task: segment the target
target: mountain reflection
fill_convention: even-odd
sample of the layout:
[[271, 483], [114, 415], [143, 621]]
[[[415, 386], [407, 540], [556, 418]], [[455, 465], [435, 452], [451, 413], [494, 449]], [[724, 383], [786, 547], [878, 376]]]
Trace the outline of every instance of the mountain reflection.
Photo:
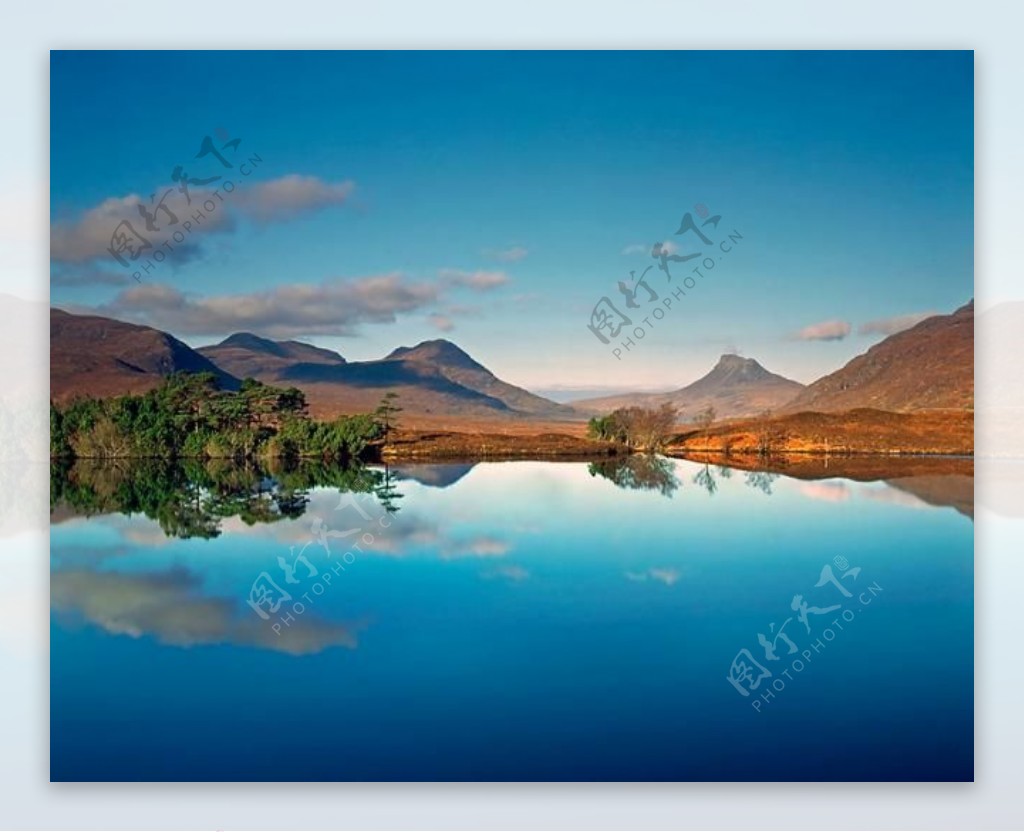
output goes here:
[[401, 498], [390, 470], [310, 461], [287, 464], [275, 460], [266, 466], [243, 466], [218, 460], [169, 462], [158, 460], [136, 460], [121, 464], [109, 461], [79, 460], [72, 463], [52, 461], [50, 471], [51, 518], [54, 523], [65, 517], [119, 513], [128, 515], [141, 514], [157, 522], [168, 537], [213, 539], [220, 535], [223, 520], [236, 516], [247, 525], [268, 524], [301, 517], [309, 504], [309, 490], [319, 487], [337, 488], [339, 492], [373, 493], [388, 512], [397, 512]]
[[[602, 592], [608, 599], [692, 586], [694, 551], [681, 554], [675, 548], [680, 520], [723, 541], [724, 550], [744, 552], [761, 541], [783, 508], [788, 517], [842, 523], [852, 510], [884, 522], [864, 525], [865, 539], [896, 522], [911, 530], [951, 521], [952, 509], [969, 516], [974, 510], [971, 460], [908, 459], [784, 460], [682, 460], [640, 454], [592, 462], [530, 462], [405, 465], [394, 468], [317, 465], [251, 467], [220, 463], [175, 465], [138, 459], [127, 465], [83, 461], [51, 467], [52, 510], [51, 602], [61, 626], [89, 625], [115, 637], [144, 638], [171, 647], [239, 647], [302, 656], [379, 644], [390, 627], [414, 627], [475, 603], [482, 610], [515, 609], [514, 598], [546, 604], [556, 597], [575, 598], [576, 584], [565, 584], [564, 563], [596, 580], [608, 580]], [[354, 515], [338, 516], [339, 498], [360, 492], [377, 498], [374, 513], [382, 518], [355, 548], [347, 526], [361, 523]], [[246, 603], [258, 582], [269, 575], [290, 595], [291, 603], [266, 620]], [[592, 558], [597, 542], [616, 535], [641, 535], [646, 545]], [[817, 557], [816, 538], [804, 542], [804, 557]], [[62, 522], [82, 516], [106, 515], [87, 522]], [[386, 512], [396, 511], [400, 500], [404, 508], [392, 524]], [[742, 523], [721, 523], [722, 518], [744, 518]], [[290, 625], [272, 628], [291, 613]]]

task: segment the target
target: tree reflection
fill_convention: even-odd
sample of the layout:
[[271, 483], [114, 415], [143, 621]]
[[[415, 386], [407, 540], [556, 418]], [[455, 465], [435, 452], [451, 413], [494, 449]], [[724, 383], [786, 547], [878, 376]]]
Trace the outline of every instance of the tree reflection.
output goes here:
[[382, 479], [375, 488], [375, 495], [381, 504], [388, 513], [393, 513], [398, 511], [398, 502], [404, 495], [399, 493], [395, 484], [397, 480], [396, 475], [392, 473], [388, 465], [385, 463]]
[[373, 493], [388, 512], [396, 512], [401, 498], [387, 472], [362, 466], [316, 461], [298, 461], [291, 464], [276, 460], [268, 466], [234, 464], [223, 460], [173, 462], [149, 459], [128, 461], [58, 460], [50, 463], [51, 512], [61, 506], [86, 516], [111, 513], [142, 514], [157, 522], [168, 537], [213, 539], [220, 536], [222, 521], [235, 516], [247, 525], [266, 524], [300, 517], [306, 512], [311, 488], [332, 487], [341, 492]]
[[693, 483], [703, 488], [708, 492], [709, 496], [713, 496], [718, 489], [718, 485], [712, 473], [708, 464], [705, 464], [703, 468], [698, 470], [692, 479]]
[[772, 496], [772, 485], [775, 480], [779, 478], [778, 474], [762, 471], [753, 471], [745, 473], [745, 484], [758, 490], [769, 496]]
[[633, 490], [653, 490], [670, 497], [680, 486], [672, 461], [660, 456], [641, 454], [634, 454], [626, 457], [618, 457], [591, 463], [588, 469], [591, 476], [600, 476], [609, 480], [621, 488]]

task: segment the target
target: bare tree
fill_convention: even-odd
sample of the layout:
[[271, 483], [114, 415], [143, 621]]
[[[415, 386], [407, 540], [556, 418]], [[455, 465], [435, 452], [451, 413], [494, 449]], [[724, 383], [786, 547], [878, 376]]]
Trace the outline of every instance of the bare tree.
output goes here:
[[755, 434], [758, 453], [762, 456], [767, 456], [782, 449], [788, 437], [787, 432], [773, 419], [771, 410], [765, 410], [759, 416], [755, 428]]
[[671, 439], [678, 414], [675, 408], [668, 403], [656, 409], [647, 409], [638, 407], [620, 408], [610, 415], [619, 428], [627, 447], [641, 451], [654, 452], [664, 447]]
[[708, 405], [694, 417], [694, 421], [703, 433], [706, 442], [709, 435], [708, 433], [709, 429], [714, 422], [716, 416], [716, 412], [713, 406]]

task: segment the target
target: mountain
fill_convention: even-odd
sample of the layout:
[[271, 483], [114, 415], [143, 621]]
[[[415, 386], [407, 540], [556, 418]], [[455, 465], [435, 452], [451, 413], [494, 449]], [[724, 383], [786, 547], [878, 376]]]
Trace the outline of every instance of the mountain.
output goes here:
[[512, 410], [536, 416], [553, 417], [570, 417], [574, 414], [572, 408], [558, 404], [501, 380], [454, 344], [443, 339], [422, 342], [413, 348], [399, 347], [383, 360], [408, 362], [436, 368], [448, 379], [470, 389], [500, 401]]
[[333, 366], [343, 365], [347, 362], [342, 356], [335, 352], [292, 340], [279, 342], [260, 337], [251, 333], [235, 333], [216, 345], [201, 347], [196, 351], [226, 371], [239, 378], [251, 377], [263, 380], [298, 363], [319, 364]]
[[238, 377], [253, 377], [270, 384], [298, 387], [304, 391], [315, 414], [368, 411], [376, 407], [385, 392], [393, 391], [399, 394], [401, 406], [410, 412], [453, 416], [571, 418], [576, 414], [571, 408], [552, 402], [501, 380], [456, 345], [446, 340], [425, 341], [415, 346], [398, 348], [382, 359], [362, 362], [348, 362], [336, 353], [293, 341], [277, 342], [248, 333], [236, 333], [218, 344], [200, 348], [199, 352], [229, 373]]
[[952, 314], [933, 316], [908, 329], [889, 336], [835, 372], [825, 376], [809, 386], [786, 406], [787, 411], [839, 411], [865, 407], [891, 411], [910, 411], [928, 409], [973, 409], [974, 375], [974, 308], [972, 300]]
[[621, 407], [635, 406], [655, 407], [668, 403], [677, 408], [684, 419], [690, 419], [708, 407], [713, 407], [717, 419], [758, 414], [766, 410], [774, 410], [786, 404], [804, 389], [802, 384], [770, 372], [755, 360], [732, 354], [724, 354], [708, 374], [689, 385], [678, 390], [661, 393], [639, 393], [574, 401], [573, 406], [579, 410], [594, 413], [606, 413]]
[[163, 377], [178, 371], [195, 373], [210, 372], [217, 377], [219, 385], [227, 390], [237, 388], [239, 380], [171, 335], [149, 327], [126, 323], [98, 316], [71, 314], [58, 309], [50, 309], [50, 399], [62, 401], [85, 395], [98, 397], [144, 392], [159, 385]]
[[392, 351], [384, 360], [411, 360], [473, 371], [480, 371], [487, 372], [485, 368], [474, 360], [464, 351], [453, 343], [444, 339], [437, 339], [422, 342], [414, 347], [399, 347]]

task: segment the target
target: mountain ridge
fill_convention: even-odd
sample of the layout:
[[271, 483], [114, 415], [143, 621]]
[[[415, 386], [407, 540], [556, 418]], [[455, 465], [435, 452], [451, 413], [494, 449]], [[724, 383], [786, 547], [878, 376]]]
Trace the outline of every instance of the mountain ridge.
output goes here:
[[930, 317], [909, 328], [889, 336], [852, 359], [839, 369], [816, 380], [784, 407], [787, 412], [806, 411], [832, 412], [864, 407], [896, 412], [932, 409], [973, 409], [974, 373], [974, 305], [972, 299], [952, 313]]
[[596, 397], [560, 404], [502, 380], [455, 343], [441, 337], [394, 349], [381, 359], [350, 362], [336, 352], [295, 340], [276, 341], [250, 332], [235, 332], [218, 343], [193, 349], [167, 332], [96, 315], [78, 315], [54, 308], [50, 310], [51, 346], [51, 397], [59, 401], [78, 395], [104, 396], [149, 390], [171, 372], [212, 372], [223, 387], [233, 388], [245, 377], [283, 386], [298, 386], [306, 392], [312, 410], [325, 416], [374, 410], [384, 392], [396, 391], [409, 412], [444, 417], [574, 420], [628, 406], [656, 407], [671, 403], [687, 421], [711, 406], [716, 420], [807, 411], [843, 411], [864, 408], [894, 412], [928, 409], [969, 409], [973, 407], [973, 299], [950, 314], [933, 316], [890, 336], [808, 386], [769, 371], [755, 359], [725, 352], [707, 374], [677, 390]]
[[572, 405], [583, 412], [602, 413], [627, 406], [657, 407], [668, 403], [680, 410], [682, 418], [691, 418], [708, 407], [713, 408], [717, 419], [752, 415], [782, 406], [803, 389], [804, 385], [769, 371], [753, 358], [745, 358], [733, 353], [724, 353], [708, 373], [686, 386], [670, 392], [627, 394], [574, 401]]
[[211, 372], [223, 389], [237, 389], [240, 380], [170, 334], [147, 326], [128, 323], [96, 315], [78, 315], [51, 307], [50, 314], [50, 372], [51, 398], [56, 401], [65, 401], [80, 396], [100, 397], [128, 393], [143, 393], [158, 386], [164, 377], [175, 372]]
[[445, 339], [426, 340], [411, 347], [398, 347], [381, 359], [349, 362], [336, 353], [296, 342], [279, 342], [249, 333], [233, 333], [218, 344], [198, 348], [200, 353], [228, 372], [242, 377], [251, 376], [266, 383], [298, 386], [305, 391], [313, 409], [332, 412], [339, 410], [372, 410], [386, 391], [399, 393], [404, 408], [413, 412], [460, 416], [572, 418], [578, 416], [570, 407], [556, 403], [503, 381], [456, 344]]

